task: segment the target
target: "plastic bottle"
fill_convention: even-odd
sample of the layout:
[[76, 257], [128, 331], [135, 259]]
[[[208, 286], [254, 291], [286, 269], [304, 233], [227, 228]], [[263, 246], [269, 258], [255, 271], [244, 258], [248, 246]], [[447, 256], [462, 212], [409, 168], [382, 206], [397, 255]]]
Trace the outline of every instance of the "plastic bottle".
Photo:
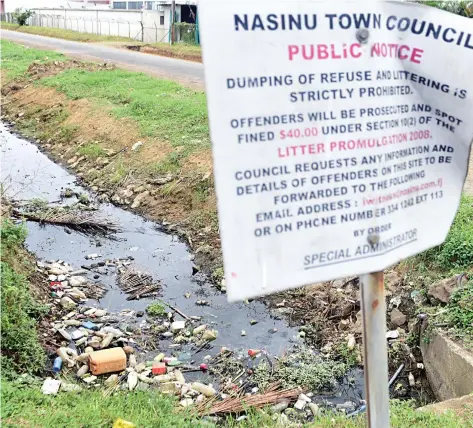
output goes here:
[[58, 356], [58, 357], [55, 358], [53, 365], [53, 369], [52, 369], [54, 373], [58, 373], [61, 371], [63, 362], [62, 358]]

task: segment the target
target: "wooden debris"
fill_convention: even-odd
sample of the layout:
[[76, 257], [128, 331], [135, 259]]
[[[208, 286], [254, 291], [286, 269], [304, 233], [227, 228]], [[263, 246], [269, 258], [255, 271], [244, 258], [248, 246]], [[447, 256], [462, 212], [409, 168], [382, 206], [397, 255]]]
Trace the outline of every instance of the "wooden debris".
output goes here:
[[143, 297], [149, 297], [156, 294], [160, 287], [160, 284], [154, 282], [152, 275], [138, 270], [135, 266], [131, 265], [119, 271], [117, 278], [117, 282], [120, 288], [125, 292], [130, 295], [127, 300], [139, 299]]
[[198, 410], [201, 415], [207, 415], [222, 414], [235, 413], [235, 414], [246, 411], [249, 407], [262, 408], [268, 405], [274, 404], [282, 400], [295, 401], [299, 395], [303, 392], [301, 388], [297, 388], [281, 390], [276, 390], [279, 388], [278, 384], [274, 384], [269, 387], [266, 393], [262, 394], [257, 394], [246, 397], [238, 397], [234, 398], [230, 397], [220, 402], [214, 404], [208, 409], [208, 403], [203, 403]]
[[26, 212], [15, 209], [13, 212], [16, 216], [25, 218], [32, 221], [35, 221], [46, 224], [54, 224], [68, 226], [73, 229], [83, 232], [99, 231], [103, 233], [120, 231], [119, 225], [109, 218], [91, 211], [84, 211], [77, 209], [70, 209], [59, 208], [48, 208], [43, 211], [33, 212]]

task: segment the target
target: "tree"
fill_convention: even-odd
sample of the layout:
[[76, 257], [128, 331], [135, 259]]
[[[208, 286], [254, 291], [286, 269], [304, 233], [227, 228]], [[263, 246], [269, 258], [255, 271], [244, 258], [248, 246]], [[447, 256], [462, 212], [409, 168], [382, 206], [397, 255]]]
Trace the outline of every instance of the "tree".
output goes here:
[[473, 6], [472, 2], [462, 1], [421, 1], [421, 3], [447, 11], [463, 16], [470, 18], [473, 18]]
[[17, 8], [13, 14], [13, 18], [16, 23], [21, 26], [25, 26], [28, 25], [27, 22], [30, 17], [34, 15], [34, 12], [30, 10], [21, 8]]

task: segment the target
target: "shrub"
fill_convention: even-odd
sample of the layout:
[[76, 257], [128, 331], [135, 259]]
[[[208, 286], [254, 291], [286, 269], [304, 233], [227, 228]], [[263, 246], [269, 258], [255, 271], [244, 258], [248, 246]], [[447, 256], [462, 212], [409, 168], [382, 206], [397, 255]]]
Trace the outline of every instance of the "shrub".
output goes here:
[[1, 363], [2, 375], [8, 378], [13, 376], [15, 372], [25, 372], [34, 373], [43, 369], [45, 362], [45, 353], [39, 342], [36, 328], [37, 320], [44, 315], [46, 308], [34, 301], [30, 291], [30, 286], [25, 276], [16, 272], [8, 262], [3, 259], [13, 260], [22, 256], [18, 254], [19, 247], [23, 244], [27, 232], [24, 225], [17, 226], [8, 221], [3, 221], [1, 229], [2, 250], [2, 261], [0, 266], [1, 316]]
[[473, 266], [473, 198], [467, 196], [463, 196], [457, 213], [450, 230], [444, 243], [439, 246], [427, 251], [420, 256], [422, 260], [428, 264], [448, 272], [454, 269], [466, 269]]
[[27, 22], [30, 17], [34, 15], [34, 12], [30, 10], [21, 8], [17, 8], [13, 14], [13, 18], [16, 23], [21, 26], [25, 26], [28, 25]]

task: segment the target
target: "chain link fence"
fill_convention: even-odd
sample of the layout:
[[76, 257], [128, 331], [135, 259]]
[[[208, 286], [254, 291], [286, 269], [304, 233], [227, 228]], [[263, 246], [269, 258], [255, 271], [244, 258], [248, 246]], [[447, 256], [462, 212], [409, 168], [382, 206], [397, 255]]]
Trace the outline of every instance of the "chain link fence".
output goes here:
[[[139, 41], [147, 43], [166, 43], [170, 41], [170, 29], [153, 22], [148, 22], [146, 26], [143, 20], [111, 19], [105, 19], [98, 17], [82, 17], [41, 13], [35, 13], [28, 21], [28, 25], [41, 27], [62, 29], [74, 31], [82, 33], [93, 34], [105, 36], [114, 36], [127, 38], [131, 40]], [[195, 25], [191, 28], [193, 24], [182, 25], [180, 22], [175, 25], [175, 41], [196, 44]], [[15, 23], [14, 18], [12, 13], [4, 13], [0, 15], [0, 20], [4, 22]]]

